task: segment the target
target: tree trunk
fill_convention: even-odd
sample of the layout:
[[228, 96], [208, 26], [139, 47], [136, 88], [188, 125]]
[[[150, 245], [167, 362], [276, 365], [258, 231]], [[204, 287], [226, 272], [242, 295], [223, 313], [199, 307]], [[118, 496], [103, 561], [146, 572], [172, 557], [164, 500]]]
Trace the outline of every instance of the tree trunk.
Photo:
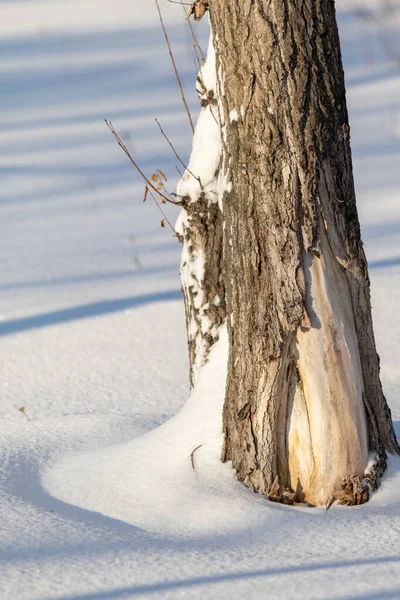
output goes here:
[[[209, 0], [212, 33], [208, 57], [197, 82], [202, 105], [190, 164], [177, 190], [184, 204], [178, 227], [184, 243], [181, 274], [186, 308], [192, 386], [226, 317], [229, 336], [228, 372], [223, 420], [224, 434], [223, 461], [231, 461], [239, 478], [251, 488], [281, 502], [305, 501], [319, 505], [337, 499], [346, 504], [364, 502], [386, 468], [386, 452], [399, 453], [389, 410], [381, 386], [372, 325], [368, 272], [360, 235], [354, 188], [343, 70], [333, 0]], [[369, 450], [375, 451], [376, 465], [366, 473]]]
[[360, 491], [370, 448], [376, 451], [379, 477], [386, 465], [386, 452], [399, 452], [389, 410], [381, 386], [372, 325], [368, 272], [360, 235], [354, 189], [344, 79], [333, 0], [211, 0], [210, 10], [217, 64], [221, 127], [223, 136], [221, 177], [230, 182], [222, 197], [224, 224], [224, 275], [230, 347], [224, 418], [224, 461], [231, 460], [239, 478], [255, 490], [285, 501], [291, 495], [282, 493], [287, 488], [312, 504], [323, 504], [333, 497], [349, 503], [365, 501], [368, 492]]

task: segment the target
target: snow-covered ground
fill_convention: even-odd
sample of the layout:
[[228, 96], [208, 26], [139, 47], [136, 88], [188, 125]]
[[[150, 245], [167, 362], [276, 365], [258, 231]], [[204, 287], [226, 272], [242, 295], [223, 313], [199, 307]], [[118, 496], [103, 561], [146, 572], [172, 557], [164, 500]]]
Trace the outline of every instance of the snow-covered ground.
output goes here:
[[[175, 160], [153, 119], [157, 116], [184, 160], [188, 158], [191, 136], [152, 2], [134, 0], [0, 0], [0, 98], [0, 598], [18, 600], [99, 600], [142, 597], [177, 598], [400, 598], [400, 463], [393, 459], [382, 489], [362, 508], [294, 509], [271, 504], [238, 484], [228, 466], [217, 464], [219, 430], [205, 421], [211, 406], [192, 400], [176, 420], [166, 423], [184, 404], [188, 392], [186, 344], [179, 278], [179, 245], [170, 230], [160, 228], [160, 216], [150, 199], [142, 203], [143, 185], [104, 124], [104, 117], [111, 120], [148, 175], [160, 167], [166, 174], [172, 192], [176, 182]], [[370, 268], [377, 342], [381, 357], [383, 382], [400, 436], [400, 197], [400, 71], [371, 20], [356, 18], [348, 0], [337, 1], [345, 64], [360, 217]], [[197, 112], [191, 38], [180, 7], [160, 0], [193, 113]], [[219, 395], [215, 385], [200, 396], [210, 404]], [[202, 44], [206, 45], [207, 23], [196, 25]], [[196, 470], [191, 469], [190, 451], [202, 444], [193, 456]], [[212, 375], [198, 385], [214, 385]]]

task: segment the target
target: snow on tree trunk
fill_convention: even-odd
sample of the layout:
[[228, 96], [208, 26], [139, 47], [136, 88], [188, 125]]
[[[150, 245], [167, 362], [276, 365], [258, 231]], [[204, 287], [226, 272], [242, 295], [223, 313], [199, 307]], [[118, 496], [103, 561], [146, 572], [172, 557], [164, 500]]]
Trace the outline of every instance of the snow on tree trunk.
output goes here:
[[201, 109], [193, 140], [193, 148], [189, 164], [178, 185], [177, 194], [183, 205], [176, 227], [183, 244], [181, 263], [181, 281], [185, 302], [190, 371], [190, 384], [194, 386], [200, 369], [206, 362], [211, 346], [217, 341], [219, 328], [225, 321], [225, 296], [221, 273], [223, 227], [222, 216], [218, 203], [217, 185], [221, 151], [221, 141], [216, 94], [215, 55], [211, 37], [207, 60], [200, 70], [197, 80], [197, 89], [201, 104]]
[[[239, 478], [252, 488], [280, 501], [304, 500], [320, 505], [335, 497], [346, 503], [363, 502], [369, 495], [362, 482], [371, 449], [377, 456], [376, 472], [368, 477], [374, 487], [386, 466], [386, 452], [399, 452], [388, 407], [382, 391], [372, 326], [368, 272], [360, 235], [354, 188], [343, 70], [333, 0], [211, 0], [210, 11], [219, 83], [205, 81], [211, 101], [204, 102], [197, 127], [190, 169], [201, 177], [202, 188], [186, 175], [179, 192], [187, 200], [180, 223], [184, 241], [182, 278], [185, 295], [192, 370], [204, 362], [226, 305], [230, 348], [224, 416], [224, 461], [231, 460]], [[223, 220], [214, 200], [219, 186]], [[212, 73], [213, 52], [209, 51], [206, 71]], [[219, 105], [219, 123], [214, 122], [216, 94]], [[216, 152], [217, 129], [221, 131], [223, 141]], [[223, 284], [221, 278], [221, 239], [223, 243]], [[207, 177], [202, 174], [202, 161], [207, 162]], [[219, 184], [214, 180], [220, 163]]]

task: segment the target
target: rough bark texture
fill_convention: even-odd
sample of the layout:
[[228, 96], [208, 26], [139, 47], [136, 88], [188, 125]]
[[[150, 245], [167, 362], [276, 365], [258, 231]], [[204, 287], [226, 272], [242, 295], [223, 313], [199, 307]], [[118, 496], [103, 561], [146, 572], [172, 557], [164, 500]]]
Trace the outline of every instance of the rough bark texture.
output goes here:
[[232, 184], [223, 195], [224, 232], [224, 271], [230, 347], [224, 418], [225, 441], [223, 459], [231, 460], [239, 478], [255, 490], [268, 494], [280, 484], [312, 503], [321, 503], [338, 496], [343, 477], [362, 479], [366, 465], [368, 449], [376, 449], [380, 474], [385, 467], [386, 452], [399, 453], [389, 409], [382, 391], [372, 325], [368, 271], [361, 241], [354, 189], [344, 80], [333, 0], [210, 0], [210, 10], [219, 79], [220, 116], [223, 134], [223, 176]]

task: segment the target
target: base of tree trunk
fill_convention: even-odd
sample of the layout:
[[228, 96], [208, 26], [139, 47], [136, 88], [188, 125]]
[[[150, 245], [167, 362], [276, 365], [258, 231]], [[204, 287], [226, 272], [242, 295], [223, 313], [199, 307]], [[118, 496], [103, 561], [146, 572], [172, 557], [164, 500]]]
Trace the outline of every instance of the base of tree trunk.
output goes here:
[[[177, 188], [183, 207], [179, 230], [183, 241], [181, 277], [185, 300], [192, 386], [217, 339], [218, 329], [226, 319], [229, 341], [228, 370], [223, 418], [224, 446], [221, 460], [231, 461], [240, 481], [276, 502], [329, 506], [334, 501], [349, 505], [365, 503], [386, 468], [386, 452], [400, 453], [388, 407], [382, 389], [372, 323], [368, 271], [361, 241], [354, 186], [344, 79], [333, 0], [307, 0], [243, 2], [232, 0], [214, 0], [209, 6], [212, 31], [207, 60], [198, 77], [198, 89], [202, 107], [196, 128], [190, 165]], [[370, 452], [377, 456], [375, 468], [366, 470]]]
[[228, 375], [223, 419], [224, 433], [223, 461], [231, 461], [239, 479], [252, 489], [278, 502], [291, 503], [301, 500], [312, 505], [328, 505], [333, 499], [348, 505], [367, 501], [370, 489], [366, 472], [370, 451], [377, 455], [377, 484], [388, 452], [400, 453], [390, 414], [379, 378], [379, 362], [373, 332], [368, 271], [361, 239], [354, 187], [345, 86], [334, 2], [305, 0], [245, 2], [214, 0], [210, 7], [218, 74], [217, 94], [223, 143], [219, 179], [228, 182], [218, 197], [223, 211], [223, 272], [229, 341]]
[[[328, 510], [332, 504], [336, 502], [342, 505], [352, 506], [364, 504], [370, 499], [370, 493], [376, 491], [380, 485], [381, 478], [385, 471], [387, 466], [386, 459], [377, 457], [373, 465], [369, 467], [362, 478], [355, 476], [349, 476], [344, 478], [337, 492], [331, 498], [327, 500], [325, 504]], [[306, 501], [304, 492], [300, 486], [294, 491], [281, 485], [277, 476], [267, 495], [270, 501], [287, 505], [302, 504], [306, 504], [311, 507], [316, 505]]]

